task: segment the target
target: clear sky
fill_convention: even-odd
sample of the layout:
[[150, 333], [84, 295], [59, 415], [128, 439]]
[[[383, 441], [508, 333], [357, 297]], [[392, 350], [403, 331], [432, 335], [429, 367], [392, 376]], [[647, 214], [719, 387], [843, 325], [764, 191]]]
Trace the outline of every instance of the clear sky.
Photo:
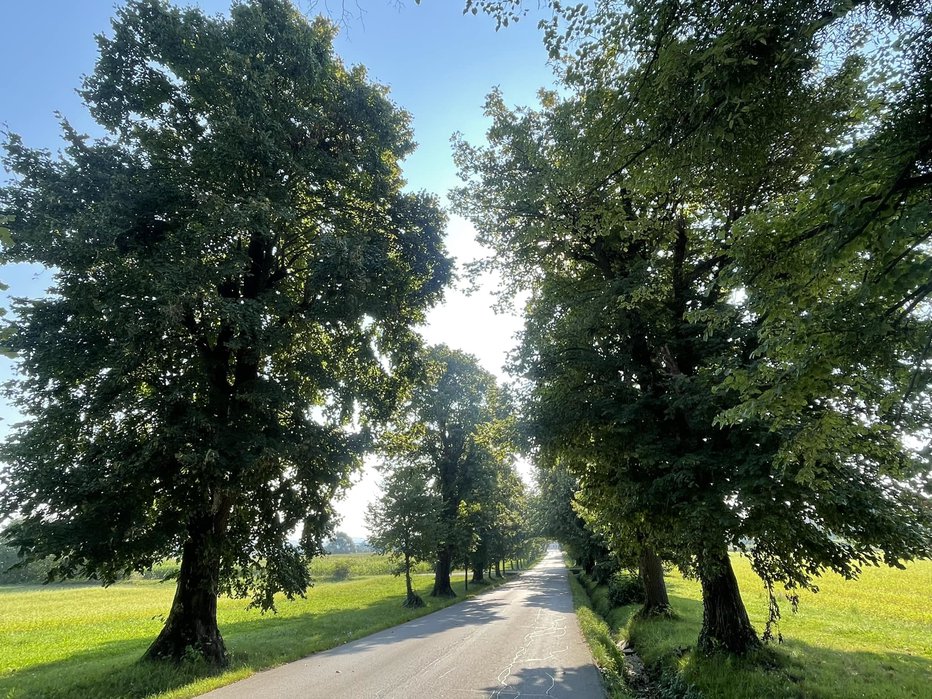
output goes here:
[[[532, 104], [539, 87], [552, 87], [552, 78], [534, 16], [496, 33], [493, 19], [463, 14], [460, 0], [423, 0], [420, 6], [409, 0], [365, 0], [323, 3], [296, 0], [296, 5], [309, 16], [319, 11], [339, 20], [344, 7], [349, 12], [335, 46], [346, 64], [364, 64], [372, 80], [390, 86], [392, 99], [411, 114], [418, 149], [404, 164], [409, 188], [430, 191], [442, 196], [457, 183], [449, 137], [459, 130], [473, 143], [482, 139], [487, 123], [482, 114], [482, 103], [492, 87], [499, 86], [510, 104]], [[75, 92], [83, 76], [92, 72], [96, 58], [95, 34], [108, 31], [115, 4], [107, 0], [0, 0], [0, 125], [22, 136], [26, 145], [57, 150], [61, 144], [55, 111], [63, 113], [79, 131], [100, 134]], [[443, 342], [476, 355], [485, 367], [502, 377], [502, 363], [520, 325], [518, 318], [493, 314], [490, 287], [468, 297], [456, 288], [448, 292], [446, 302], [431, 313], [423, 335], [432, 343]], [[342, 528], [353, 536], [365, 536], [362, 518], [366, 505], [376, 493], [375, 474], [368, 468], [339, 507], [343, 518]], [[6, 266], [0, 272], [0, 279], [10, 285], [9, 295], [38, 296], [52, 283], [51, 272], [31, 268]], [[452, 216], [447, 232], [448, 248], [461, 264], [479, 254], [470, 224]], [[226, 13], [230, 3], [226, 0], [201, 0], [176, 4], [201, 6], [208, 14]], [[0, 401], [0, 436], [16, 415]], [[0, 380], [12, 375], [8, 361], [0, 365]]]

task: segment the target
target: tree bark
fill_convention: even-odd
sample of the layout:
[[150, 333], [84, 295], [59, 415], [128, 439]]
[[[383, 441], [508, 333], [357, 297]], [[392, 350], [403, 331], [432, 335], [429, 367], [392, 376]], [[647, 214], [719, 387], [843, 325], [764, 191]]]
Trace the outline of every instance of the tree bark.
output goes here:
[[495, 564], [495, 574], [496, 578], [502, 578], [503, 576], [502, 572], [501, 563], [499, 559], [496, 559]]
[[146, 652], [144, 658], [152, 660], [169, 660], [178, 662], [193, 652], [212, 664], [221, 666], [227, 663], [226, 649], [217, 624], [217, 602], [219, 590], [220, 549], [228, 512], [222, 511], [193, 517], [188, 527], [188, 538], [183, 547], [181, 563], [175, 595], [168, 618], [159, 635]]
[[449, 546], [444, 546], [439, 549], [437, 563], [435, 571], [435, 576], [434, 585], [430, 595], [432, 597], [456, 597], [456, 594], [451, 585], [452, 548]]
[[746, 609], [741, 598], [736, 578], [727, 551], [721, 551], [702, 561], [699, 572], [703, 595], [703, 622], [698, 644], [700, 651], [707, 653], [722, 651], [737, 655], [745, 654], [759, 647], [760, 642], [756, 633], [749, 620]]
[[412, 586], [410, 570], [410, 555], [406, 553], [405, 558], [406, 597], [403, 607], [414, 608], [423, 607], [424, 603], [420, 596], [415, 593]]
[[484, 543], [480, 543], [476, 548], [472, 555], [472, 562], [473, 574], [472, 581], [475, 583], [483, 582], [485, 579], [485, 571], [488, 564], [488, 553]]
[[457, 596], [451, 585], [451, 576], [454, 547], [450, 540], [456, 528], [458, 502], [457, 485], [458, 464], [464, 450], [462, 431], [458, 426], [451, 426], [449, 430], [442, 420], [440, 424], [443, 457], [439, 463], [439, 487], [442, 504], [441, 519], [446, 531], [447, 540], [439, 546], [433, 589], [429, 596], [452, 598]]
[[639, 558], [639, 575], [645, 591], [645, 602], [640, 614], [646, 615], [669, 614], [671, 609], [664, 579], [662, 561], [653, 549], [648, 547], [642, 547]]

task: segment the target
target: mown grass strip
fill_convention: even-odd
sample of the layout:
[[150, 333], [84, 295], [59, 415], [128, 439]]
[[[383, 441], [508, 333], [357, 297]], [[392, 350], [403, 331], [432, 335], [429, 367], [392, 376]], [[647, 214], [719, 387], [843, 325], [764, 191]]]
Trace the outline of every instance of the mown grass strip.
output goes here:
[[569, 573], [569, 581], [575, 609], [581, 631], [591, 651], [595, 662], [601, 673], [608, 695], [613, 699], [625, 699], [633, 696], [627, 691], [624, 680], [624, 661], [623, 654], [616, 644], [611, 630], [605, 621], [593, 610], [591, 601], [586, 591], [578, 581], [575, 574]]
[[[161, 699], [191, 697], [244, 678], [258, 671], [324, 650], [435, 611], [465, 598], [462, 579], [453, 585], [459, 597], [453, 601], [429, 598], [432, 575], [416, 575], [415, 588], [429, 606], [415, 610], [403, 608], [404, 586], [400, 578], [384, 575], [316, 585], [304, 599], [278, 601], [278, 613], [273, 615], [245, 609], [245, 600], [220, 599], [218, 620], [232, 660], [230, 667], [220, 673], [197, 662], [187, 662], [177, 667], [137, 662], [162, 625], [174, 592], [174, 583], [138, 580], [105, 589], [93, 586], [0, 587], [0, 696], [4, 699], [86, 699], [90, 697], [157, 697]], [[470, 586], [469, 597], [491, 586]]]

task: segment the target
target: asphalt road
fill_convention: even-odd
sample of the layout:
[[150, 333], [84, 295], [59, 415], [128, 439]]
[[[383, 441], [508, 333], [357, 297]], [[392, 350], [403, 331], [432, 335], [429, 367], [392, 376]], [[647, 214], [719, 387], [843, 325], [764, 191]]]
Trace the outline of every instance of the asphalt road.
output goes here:
[[446, 697], [562, 697], [582, 699], [604, 698], [599, 674], [578, 628], [561, 554], [552, 549], [538, 565], [505, 585], [461, 603], [407, 623], [254, 676], [204, 695], [216, 699], [333, 698], [340, 699]]

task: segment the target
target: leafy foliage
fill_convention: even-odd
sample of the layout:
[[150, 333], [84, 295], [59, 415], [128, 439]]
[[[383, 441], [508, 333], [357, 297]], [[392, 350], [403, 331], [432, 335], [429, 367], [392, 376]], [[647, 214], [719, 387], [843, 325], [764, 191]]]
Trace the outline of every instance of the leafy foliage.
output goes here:
[[324, 545], [325, 552], [332, 554], [351, 554], [356, 552], [356, 545], [352, 538], [345, 532], [338, 530], [332, 534]]
[[383, 483], [383, 495], [371, 505], [366, 515], [366, 526], [370, 532], [369, 543], [376, 552], [386, 554], [401, 564], [395, 572], [405, 574], [407, 595], [406, 606], [422, 606], [423, 602], [413, 592], [411, 582], [411, 567], [422, 561], [431, 559], [436, 553], [438, 544], [439, 518], [442, 504], [438, 494], [432, 486], [428, 472], [416, 466], [402, 464], [389, 471]]
[[520, 523], [524, 499], [522, 483], [514, 471], [513, 458], [515, 451], [514, 417], [508, 399], [491, 374], [481, 368], [473, 357], [442, 345], [429, 348], [424, 362], [426, 370], [424, 380], [413, 389], [407, 400], [398, 406], [392, 428], [383, 435], [383, 448], [392, 461], [421, 471], [427, 479], [421, 486], [434, 490], [439, 498], [435, 595], [449, 594], [449, 574], [454, 560], [462, 560], [479, 548], [488, 556], [503, 558], [515, 549], [522, 537]]
[[16, 549], [10, 546], [0, 544], [0, 585], [19, 584], [39, 584], [48, 581], [48, 573], [55, 561], [48, 559], [37, 560], [26, 563], [19, 557]]
[[[579, 478], [581, 506], [592, 528], [646, 544], [699, 575], [708, 594], [745, 617], [726, 553], [728, 547], [748, 549], [758, 574], [790, 586], [806, 586], [825, 566], [853, 577], [862, 565], [926, 556], [930, 549], [929, 504], [918, 478], [930, 468], [905, 446], [903, 436], [929, 433], [928, 181], [928, 17], [917, 14], [905, 22], [895, 72], [871, 88], [849, 3], [781, 1], [737, 4], [652, 0], [624, 6], [603, 3], [594, 14], [567, 9], [548, 30], [548, 47], [561, 68], [564, 94], [542, 93], [539, 108], [510, 110], [499, 93], [490, 95], [485, 109], [492, 122], [485, 149], [458, 143], [456, 156], [467, 185], [456, 193], [456, 208], [472, 220], [493, 254], [480, 268], [495, 267], [506, 277], [506, 293], [529, 293], [525, 331], [515, 365], [530, 382], [522, 401], [540, 456], [545, 462], [561, 462]], [[904, 18], [913, 4], [869, 4], [859, 10], [877, 27]], [[724, 647], [739, 650], [752, 640], [738, 629]], [[842, 60], [823, 63], [833, 41]]]
[[[199, 578], [185, 589], [253, 594], [255, 603], [268, 609], [275, 593], [302, 594], [309, 582], [306, 564], [330, 529], [331, 498], [359, 462], [366, 434], [350, 430], [350, 419], [382, 417], [412, 370], [408, 358], [419, 343], [411, 327], [438, 298], [451, 270], [441, 239], [444, 219], [433, 197], [401, 192], [400, 161], [414, 148], [407, 116], [388, 101], [385, 88], [367, 82], [364, 68], [346, 68], [332, 52], [333, 27], [322, 19], [310, 24], [285, 0], [258, 0], [236, 4], [227, 19], [151, 0], [136, 0], [119, 9], [111, 38], [101, 37], [98, 64], [80, 91], [94, 117], [112, 135], [93, 142], [62, 122], [66, 147], [61, 158], [26, 147], [16, 135], [7, 136], [4, 164], [19, 178], [0, 192], [0, 213], [11, 217], [4, 261], [40, 263], [56, 270], [51, 295], [18, 303], [7, 348], [18, 353], [23, 378], [11, 391], [27, 421], [2, 449], [4, 468], [0, 511], [22, 517], [9, 534], [27, 559], [54, 555], [56, 576], [85, 575], [107, 583], [184, 551], [180, 580]], [[287, 538], [300, 524], [304, 535], [296, 548]]]
[[550, 464], [539, 463], [536, 473], [537, 495], [533, 502], [534, 523], [538, 534], [550, 540], [559, 541], [568, 555], [588, 573], [592, 573], [597, 563], [612, 558], [602, 537], [592, 530], [579, 510], [577, 498], [579, 491], [578, 479], [558, 463]]

